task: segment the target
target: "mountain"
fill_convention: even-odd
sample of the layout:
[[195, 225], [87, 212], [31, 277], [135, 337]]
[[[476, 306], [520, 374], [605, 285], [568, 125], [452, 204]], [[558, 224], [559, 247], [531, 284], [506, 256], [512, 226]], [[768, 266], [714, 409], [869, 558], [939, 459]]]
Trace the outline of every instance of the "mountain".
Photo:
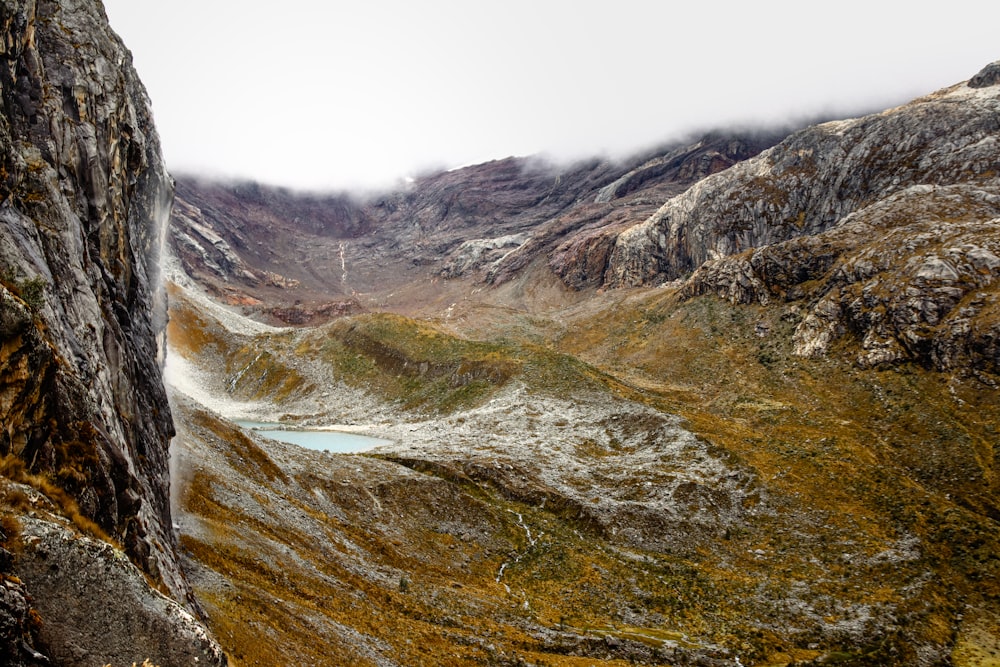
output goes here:
[[[1000, 484], [997, 480], [1000, 236], [1000, 62], [989, 65], [970, 80], [883, 112], [786, 131], [716, 132], [670, 144], [621, 162], [598, 159], [565, 165], [518, 157], [423, 176], [389, 193], [304, 194], [261, 185], [167, 176], [145, 91], [98, 2], [5, 0], [0, 5], [0, 426], [0, 654], [9, 665], [624, 665], [993, 665], [1000, 650]], [[279, 430], [344, 429], [382, 438], [375, 449], [346, 455], [283, 444], [238, 421], [277, 422]]]
[[[221, 642], [239, 664], [408, 664], [991, 665], [1000, 649], [1000, 497], [996, 474], [997, 392], [997, 316], [1000, 63], [967, 81], [887, 111], [780, 133], [713, 133], [619, 163], [597, 160], [565, 166], [515, 157], [423, 177], [393, 193], [310, 196], [260, 185], [179, 178], [171, 233], [170, 341], [183, 564]], [[340, 455], [284, 445], [232, 423], [236, 419], [362, 431], [391, 441], [366, 454]]]
[[[685, 278], [701, 267], [698, 278], [686, 288], [691, 295], [712, 292], [740, 302], [780, 299], [798, 303], [809, 311], [795, 333], [799, 354], [822, 354], [832, 342], [848, 334], [860, 343], [859, 359], [869, 366], [909, 359], [945, 370], [971, 363], [996, 370], [997, 334], [989, 286], [997, 268], [995, 185], [996, 101], [989, 67], [977, 79], [894, 109], [849, 121], [832, 121], [803, 129], [774, 147], [781, 135], [715, 134], [619, 165], [598, 161], [563, 168], [529, 159], [512, 159], [421, 178], [407, 191], [364, 200], [347, 197], [303, 197], [251, 184], [224, 186], [182, 180], [173, 243], [187, 270], [235, 301], [268, 303], [275, 319], [302, 324], [392, 303], [391, 292], [403, 307], [442, 300], [442, 289], [428, 285], [434, 278], [503, 284], [539, 262], [570, 289], [651, 285]], [[924, 239], [890, 259], [884, 244], [897, 248], [901, 239]], [[299, 257], [297, 270], [275, 258]], [[932, 236], [947, 229], [947, 243]], [[405, 289], [420, 280], [420, 292]], [[318, 304], [333, 293], [341, 298]]]
[[132, 67], [129, 53], [109, 28], [101, 3], [8, 0], [0, 5], [3, 63], [0, 72], [0, 425], [2, 540], [0, 554], [0, 651], [7, 665], [130, 663], [152, 657], [158, 664], [225, 663], [224, 656], [195, 617], [197, 606], [180, 566], [170, 513], [168, 446], [174, 431], [161, 373], [167, 307], [158, 271], [172, 196], [172, 182], [165, 170], [146, 94]]
[[652, 217], [617, 237], [606, 274], [608, 285], [650, 284], [675, 279], [699, 269], [687, 290], [693, 294], [712, 292], [738, 302], [781, 300], [801, 304], [807, 313], [795, 332], [797, 354], [822, 354], [845, 334], [860, 341], [859, 363], [870, 366], [907, 360], [947, 371], [969, 366], [995, 373], [999, 365], [996, 274], [1000, 271], [1000, 216], [996, 153], [1000, 114], [996, 90], [997, 65], [990, 65], [974, 79], [882, 113], [853, 120], [821, 124], [799, 132], [766, 153], [727, 172], [724, 178], [709, 179], [664, 204]]
[[[599, 250], [609, 251], [610, 231], [638, 222], [654, 212], [662, 202], [703, 177], [726, 168], [776, 143], [784, 134], [776, 132], [709, 134], [696, 141], [676, 143], [622, 164], [597, 159], [564, 167], [536, 158], [512, 158], [421, 177], [402, 191], [376, 195], [306, 195], [252, 183], [223, 184], [179, 177], [170, 241], [185, 271], [226, 301], [259, 310], [272, 321], [296, 324], [319, 323], [333, 316], [363, 311], [391, 301], [412, 309], [439, 299], [437, 281], [462, 279], [497, 284], [509, 281], [531, 263], [549, 261], [552, 270], [574, 289], [600, 284], [600, 270], [589, 267]], [[420, 291], [407, 290], [417, 283]]]

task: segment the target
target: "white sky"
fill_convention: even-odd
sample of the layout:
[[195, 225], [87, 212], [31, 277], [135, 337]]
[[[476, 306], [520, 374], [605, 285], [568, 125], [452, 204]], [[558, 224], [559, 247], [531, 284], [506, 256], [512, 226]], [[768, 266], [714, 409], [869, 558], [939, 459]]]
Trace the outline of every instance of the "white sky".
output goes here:
[[719, 124], [774, 122], [828, 112], [844, 114], [892, 105], [966, 79], [1000, 56], [1000, 3], [964, 0], [933, 4], [873, 0], [826, 3], [780, 1], [548, 0], [271, 0], [103, 0], [112, 25], [133, 52], [136, 67], [149, 92], [170, 170], [252, 178], [263, 182], [309, 189], [386, 186], [427, 167], [452, 167], [515, 155], [545, 153], [558, 158], [633, 151]]

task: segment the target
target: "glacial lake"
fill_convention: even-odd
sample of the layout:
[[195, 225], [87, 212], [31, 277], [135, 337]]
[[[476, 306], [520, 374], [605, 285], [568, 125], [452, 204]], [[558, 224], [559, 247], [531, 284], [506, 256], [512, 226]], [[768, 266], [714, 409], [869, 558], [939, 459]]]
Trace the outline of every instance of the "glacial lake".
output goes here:
[[280, 424], [237, 420], [235, 423], [245, 429], [250, 430], [272, 439], [319, 451], [328, 451], [334, 453], [354, 453], [366, 451], [375, 447], [392, 443], [393, 441], [344, 431], [328, 430], [310, 430], [306, 429], [298, 430], [283, 428]]

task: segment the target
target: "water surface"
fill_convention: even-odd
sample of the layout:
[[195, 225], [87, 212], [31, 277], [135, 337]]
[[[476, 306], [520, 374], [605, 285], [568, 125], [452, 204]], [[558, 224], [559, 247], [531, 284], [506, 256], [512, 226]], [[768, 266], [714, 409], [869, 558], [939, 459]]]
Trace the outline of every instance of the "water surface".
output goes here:
[[381, 445], [391, 444], [392, 441], [345, 431], [326, 430], [292, 429], [282, 428], [280, 424], [263, 422], [242, 421], [236, 420], [238, 425], [272, 439], [300, 446], [308, 449], [338, 453], [353, 453], [365, 451]]

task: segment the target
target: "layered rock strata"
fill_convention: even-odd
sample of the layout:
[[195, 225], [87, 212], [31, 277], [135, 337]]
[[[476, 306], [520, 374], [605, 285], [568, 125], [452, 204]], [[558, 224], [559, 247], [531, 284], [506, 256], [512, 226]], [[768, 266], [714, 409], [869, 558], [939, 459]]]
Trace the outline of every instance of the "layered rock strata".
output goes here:
[[132, 66], [130, 54], [109, 27], [102, 5], [95, 0], [2, 0], [0, 8], [0, 368], [0, 456], [22, 461], [31, 477], [68, 494], [73, 500], [63, 510], [96, 522], [154, 582], [185, 600], [189, 592], [178, 564], [169, 511], [168, 446], [174, 429], [161, 377], [162, 338], [166, 317], [164, 294], [159, 283], [159, 263], [172, 196], [172, 181], [165, 171], [146, 93]]

